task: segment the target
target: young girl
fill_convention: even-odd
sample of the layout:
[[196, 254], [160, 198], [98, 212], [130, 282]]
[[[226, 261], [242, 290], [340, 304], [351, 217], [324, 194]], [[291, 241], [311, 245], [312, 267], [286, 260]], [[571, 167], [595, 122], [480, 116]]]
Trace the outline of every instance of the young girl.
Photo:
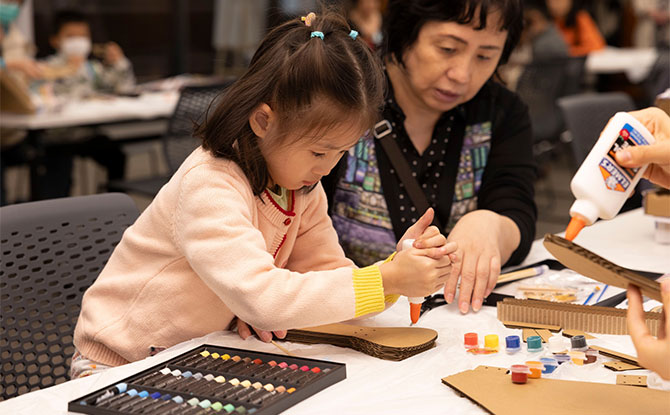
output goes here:
[[226, 330], [235, 316], [259, 330], [276, 331], [339, 322], [383, 310], [400, 295], [426, 296], [443, 285], [451, 269], [448, 253], [456, 250], [431, 224], [432, 209], [403, 236], [417, 239], [413, 249], [403, 251], [381, 263], [358, 269], [343, 253], [327, 213], [327, 201], [319, 180], [377, 119], [383, 96], [383, 72], [377, 60], [340, 15], [332, 14], [316, 17], [312, 14], [304, 22], [293, 20], [273, 29], [262, 42], [245, 74], [223, 94], [215, 111], [198, 130], [204, 144], [192, 153], [134, 224], [126, 232], [96, 282], [85, 294], [74, 338], [73, 378], [91, 373], [88, 368], [120, 365], [147, 357], [153, 352], [217, 330]]

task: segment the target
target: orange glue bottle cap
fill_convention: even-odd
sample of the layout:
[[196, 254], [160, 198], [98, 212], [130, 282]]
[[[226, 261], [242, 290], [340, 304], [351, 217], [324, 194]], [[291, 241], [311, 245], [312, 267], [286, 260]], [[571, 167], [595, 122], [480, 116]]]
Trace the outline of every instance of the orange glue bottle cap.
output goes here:
[[565, 238], [570, 241], [574, 240], [575, 238], [584, 227], [586, 223], [581, 219], [577, 217], [572, 217], [566, 229], [565, 234]]

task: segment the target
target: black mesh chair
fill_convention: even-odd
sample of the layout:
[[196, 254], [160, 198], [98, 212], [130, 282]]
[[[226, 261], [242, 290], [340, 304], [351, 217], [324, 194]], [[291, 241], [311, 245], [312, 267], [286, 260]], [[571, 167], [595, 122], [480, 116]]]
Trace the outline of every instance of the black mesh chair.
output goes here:
[[618, 111], [631, 111], [636, 108], [631, 97], [623, 92], [611, 92], [609, 93], [589, 93], [563, 97], [558, 100], [558, 105], [565, 120], [569, 137], [563, 140], [569, 142], [575, 166], [579, 166], [591, 150], [607, 122]]
[[0, 401], [25, 393], [67, 381], [71, 357], [74, 351], [73, 338], [74, 329], [80, 310], [83, 293], [95, 280], [120, 240], [125, 229], [134, 222], [138, 215], [138, 210], [130, 197], [120, 192], [87, 196], [48, 200], [0, 207], [0, 237], [2, 253], [0, 260], [0, 302], [2, 311], [0, 329], [0, 362], [2, 366], [0, 379]]
[[560, 97], [580, 92], [584, 70], [585, 58], [561, 58], [533, 62], [525, 67], [518, 81], [517, 92], [529, 108], [529, 113], [533, 130], [534, 152], [536, 159], [552, 151], [558, 145], [561, 134], [564, 130], [564, 121], [558, 108], [557, 101]]
[[161, 188], [169, 179], [191, 152], [200, 145], [200, 141], [192, 136], [195, 124], [203, 121], [207, 111], [210, 107], [215, 108], [216, 104], [215, 100], [223, 90], [229, 86], [233, 81], [209, 85], [187, 86], [182, 89], [178, 102], [168, 124], [168, 130], [162, 138], [162, 145], [168, 168], [168, 174], [134, 180], [112, 180], [107, 185], [107, 190], [134, 193], [151, 197], [155, 196]]

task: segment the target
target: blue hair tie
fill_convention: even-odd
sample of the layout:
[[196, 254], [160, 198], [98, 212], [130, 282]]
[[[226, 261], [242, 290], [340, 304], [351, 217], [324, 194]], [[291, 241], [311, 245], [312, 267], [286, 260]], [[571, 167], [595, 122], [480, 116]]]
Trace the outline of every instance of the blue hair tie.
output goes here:
[[352, 29], [349, 34], [349, 35], [353, 40], [357, 40], [356, 39], [359, 34], [359, 32], [356, 32], [358, 31]]
[[323, 40], [324, 40], [324, 34], [322, 32], [318, 31], [312, 31], [310, 37], [310, 38], [314, 38], [317, 37]]

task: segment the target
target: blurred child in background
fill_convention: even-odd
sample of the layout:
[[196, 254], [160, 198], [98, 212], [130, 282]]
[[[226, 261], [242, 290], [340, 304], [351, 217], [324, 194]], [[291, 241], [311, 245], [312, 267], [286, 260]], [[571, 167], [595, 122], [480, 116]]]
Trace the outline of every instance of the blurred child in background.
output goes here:
[[50, 43], [57, 53], [48, 57], [45, 62], [51, 69], [59, 73], [58, 79], [54, 85], [54, 93], [59, 94], [65, 94], [76, 97], [87, 96], [97, 92], [122, 93], [130, 91], [134, 86], [135, 80], [131, 63], [124, 55], [119, 45], [113, 42], [109, 42], [103, 45], [95, 45], [94, 55], [98, 55], [102, 60], [89, 59], [89, 55], [92, 51], [93, 47], [91, 40], [90, 25], [85, 15], [78, 11], [60, 11], [56, 16], [54, 33], [50, 38]]

